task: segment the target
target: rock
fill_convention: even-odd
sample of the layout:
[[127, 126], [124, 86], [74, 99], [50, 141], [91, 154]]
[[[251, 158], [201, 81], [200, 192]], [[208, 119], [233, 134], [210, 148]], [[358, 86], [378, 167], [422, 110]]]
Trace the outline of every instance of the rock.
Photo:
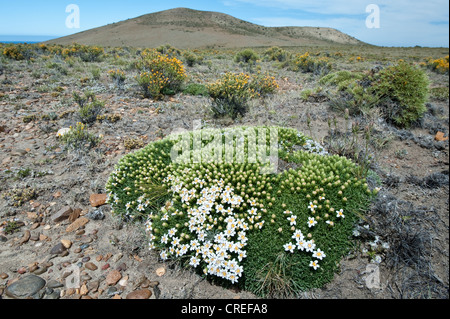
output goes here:
[[150, 290], [146, 289], [139, 289], [141, 290], [137, 290], [130, 293], [126, 296], [126, 299], [148, 299], [150, 298], [152, 294]]
[[119, 285], [123, 287], [125, 287], [127, 285], [128, 281], [128, 276], [123, 277], [120, 281], [119, 279]]
[[45, 285], [46, 281], [40, 277], [35, 275], [30, 275], [20, 279], [7, 287], [5, 292], [7, 296], [17, 299], [23, 299], [34, 295], [40, 291]]
[[63, 221], [68, 218], [73, 211], [71, 207], [67, 206], [61, 208], [57, 213], [52, 216], [52, 220], [56, 223], [62, 222]]
[[110, 265], [108, 262], [107, 264], [103, 265], [101, 269], [104, 270], [108, 269], [110, 266]]
[[70, 240], [65, 239], [61, 239], [61, 242], [63, 246], [67, 249], [69, 249], [71, 247], [72, 243]]
[[97, 209], [93, 211], [91, 211], [85, 216], [88, 217], [89, 219], [96, 220], [102, 220], [106, 217], [105, 216], [101, 209]]
[[115, 270], [111, 270], [106, 277], [106, 281], [107, 285], [112, 286], [116, 284], [122, 277], [121, 273], [119, 271]]
[[1, 279], [5, 279], [9, 277], [8, 274], [4, 273], [1, 273], [0, 276]]
[[89, 291], [86, 285], [87, 284], [83, 284], [80, 288], [80, 295], [87, 295], [87, 294]]
[[107, 195], [105, 194], [92, 194], [90, 197], [90, 203], [92, 207], [98, 207], [103, 205], [106, 203]]
[[85, 217], [81, 217], [77, 219], [71, 224], [66, 228], [66, 232], [72, 232], [79, 229], [81, 227], [85, 225], [89, 222], [89, 219]]
[[93, 271], [98, 269], [98, 268], [95, 264], [91, 262], [87, 262], [85, 265], [85, 269], [86, 268]]
[[72, 223], [77, 219], [80, 217], [82, 210], [83, 209], [78, 208], [76, 209], [74, 209], [70, 215], [68, 219], [70, 223]]
[[57, 135], [56, 133], [57, 137], [61, 137], [63, 136], [69, 132], [70, 132], [70, 128], [60, 128], [62, 129], [58, 130]]
[[28, 230], [27, 229], [24, 233], [24, 234], [21, 240], [19, 241], [19, 245], [23, 245], [24, 243], [28, 242], [31, 236], [31, 232]]
[[50, 254], [53, 255], [58, 255], [64, 252], [66, 249], [62, 243], [59, 243], [51, 249]]
[[58, 288], [63, 287], [65, 286], [61, 283], [55, 280], [51, 280], [47, 283], [47, 287], [50, 288]]

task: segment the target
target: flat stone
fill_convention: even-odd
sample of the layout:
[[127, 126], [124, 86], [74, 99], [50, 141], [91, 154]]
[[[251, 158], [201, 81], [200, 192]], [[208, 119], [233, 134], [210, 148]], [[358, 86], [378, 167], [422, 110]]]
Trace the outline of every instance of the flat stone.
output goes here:
[[57, 255], [63, 253], [66, 249], [62, 243], [59, 243], [51, 249], [50, 254], [53, 255]]
[[58, 288], [63, 287], [65, 286], [61, 283], [55, 280], [51, 280], [47, 283], [47, 287], [50, 288]]
[[108, 194], [92, 194], [90, 197], [90, 203], [92, 207], [98, 207], [103, 205], [106, 203], [107, 195]]
[[58, 223], [63, 221], [68, 218], [73, 211], [71, 207], [67, 206], [63, 207], [57, 212], [57, 213], [52, 216], [52, 220], [56, 223]]
[[93, 271], [98, 269], [98, 268], [95, 264], [91, 262], [87, 262], [85, 265], [86, 268]]
[[148, 299], [151, 297], [152, 293], [150, 290], [146, 289], [139, 289], [141, 290], [137, 290], [130, 293], [126, 296], [126, 299]]
[[115, 270], [111, 270], [106, 277], [106, 283], [111, 286], [116, 284], [122, 277], [121, 273], [119, 271]]
[[22, 278], [7, 287], [5, 292], [7, 296], [17, 299], [23, 299], [31, 296], [39, 292], [45, 285], [46, 281], [40, 277], [35, 275], [29, 275]]
[[77, 219], [71, 224], [66, 228], [66, 232], [72, 232], [79, 229], [81, 227], [85, 225], [89, 222], [89, 219], [85, 217], [81, 217]]

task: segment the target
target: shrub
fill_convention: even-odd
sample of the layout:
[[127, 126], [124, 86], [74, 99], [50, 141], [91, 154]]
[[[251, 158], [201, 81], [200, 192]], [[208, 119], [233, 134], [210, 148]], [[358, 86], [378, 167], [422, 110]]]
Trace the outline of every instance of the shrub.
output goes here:
[[430, 97], [434, 99], [442, 101], [446, 101], [449, 100], [449, 87], [435, 87], [430, 89]]
[[203, 59], [204, 58], [200, 56], [191, 51], [184, 51], [182, 54], [182, 55], [187, 66], [191, 67], [195, 65], [196, 63], [199, 64]]
[[120, 70], [116, 69], [118, 70], [112, 70], [108, 71], [108, 73], [111, 78], [115, 83], [118, 87], [122, 87], [126, 79], [126, 76], [124, 71]]
[[331, 64], [327, 57], [312, 57], [309, 52], [307, 52], [301, 55], [298, 54], [291, 60], [290, 65], [291, 70], [298, 72], [299, 71], [307, 73], [313, 73], [314, 75], [323, 76], [327, 74], [331, 71]]
[[165, 44], [167, 45], [162, 45], [156, 48], [155, 50], [159, 53], [163, 55], [165, 55], [172, 58], [172, 57], [176, 57], [180, 56], [181, 52], [180, 50], [169, 44]]
[[[175, 260], [183, 265], [190, 266], [206, 278], [226, 287], [232, 286], [253, 292], [262, 297], [268, 297], [284, 295], [294, 296], [308, 289], [319, 288], [332, 280], [341, 259], [353, 245], [351, 240], [353, 228], [377, 190], [370, 190], [365, 181], [355, 175], [356, 165], [343, 157], [327, 155], [318, 144], [294, 129], [271, 127], [239, 127], [224, 129], [213, 129], [176, 134], [155, 142], [122, 158], [109, 177], [106, 187], [113, 214], [126, 220], [143, 222], [149, 238], [149, 248], [157, 251], [162, 260]], [[237, 157], [226, 157], [225, 152], [213, 161], [195, 161], [190, 157], [200, 153], [191, 152], [197, 137], [202, 145], [202, 153], [210, 151], [208, 147], [212, 137], [225, 145], [227, 138], [237, 148], [238, 142], [242, 142], [244, 153], [243, 160]], [[271, 174], [261, 173], [271, 165], [257, 156], [255, 161], [249, 161], [251, 136], [260, 140], [255, 150], [257, 154], [268, 154], [275, 143], [278, 147], [279, 163], [291, 168]], [[182, 149], [188, 152], [180, 155], [185, 161], [172, 160], [170, 156]]]
[[80, 121], [84, 124], [88, 124], [92, 123], [96, 121], [99, 114], [103, 111], [104, 107], [104, 102], [98, 100], [92, 92], [85, 92], [84, 97], [79, 95], [77, 92], [73, 92], [73, 97], [74, 101], [78, 104], [79, 108], [78, 114]]
[[89, 149], [96, 146], [100, 142], [101, 138], [94, 135], [94, 134], [90, 133], [86, 130], [86, 126], [82, 123], [78, 122], [75, 127], [71, 126], [69, 131], [60, 137], [62, 142], [69, 148], [74, 149], [81, 150], [86, 148]]
[[207, 86], [208, 91], [213, 100], [212, 112], [216, 116], [228, 115], [235, 119], [238, 115], [244, 116], [248, 109], [248, 100], [255, 98], [264, 97], [275, 92], [278, 87], [278, 85], [274, 78], [266, 74], [258, 73], [252, 77], [243, 73], [237, 74], [229, 72], [221, 76], [223, 77], [214, 83]]
[[428, 62], [428, 66], [431, 70], [441, 74], [448, 74], [449, 72], [449, 56], [447, 55], [446, 57], [438, 59], [430, 59]]
[[234, 62], [240, 63], [240, 62], [248, 64], [253, 64], [257, 62], [260, 58], [256, 52], [251, 49], [246, 49], [237, 53], [234, 59], [236, 61]]
[[239, 115], [243, 116], [247, 111], [248, 107], [247, 102], [255, 93], [249, 89], [250, 76], [242, 73], [241, 74], [227, 73], [214, 83], [207, 86], [209, 94], [213, 100], [212, 110], [214, 115], [217, 116], [229, 115], [234, 118], [235, 118]]
[[264, 56], [266, 61], [274, 61], [283, 62], [288, 61], [291, 57], [291, 53], [285, 50], [275, 46], [270, 48], [264, 52]]
[[163, 55], [153, 50], [146, 50], [141, 53], [142, 60], [137, 63], [137, 67], [142, 71], [137, 78], [138, 83], [144, 91], [144, 96], [150, 98], [159, 99], [166, 95], [173, 94], [180, 90], [182, 84], [187, 77], [182, 62], [175, 57], [171, 58], [165, 55]]
[[208, 90], [206, 86], [201, 84], [195, 83], [190, 83], [184, 88], [183, 93], [196, 96], [200, 95], [201, 96], [208, 96]]
[[374, 91], [382, 98], [385, 98], [395, 103], [389, 103], [383, 109], [384, 117], [400, 127], [409, 127], [414, 122], [421, 118], [426, 111], [425, 103], [427, 102], [429, 91], [429, 79], [425, 72], [419, 68], [404, 62], [398, 64], [384, 69], [379, 72], [373, 84]]

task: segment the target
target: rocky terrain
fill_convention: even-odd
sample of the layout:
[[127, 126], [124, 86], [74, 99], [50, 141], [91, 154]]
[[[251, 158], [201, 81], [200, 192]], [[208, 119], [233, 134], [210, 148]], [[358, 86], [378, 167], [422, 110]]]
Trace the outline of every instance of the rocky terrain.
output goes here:
[[[325, 142], [329, 133], [326, 119], [333, 114], [326, 99], [313, 96], [305, 101], [298, 96], [301, 90], [315, 85], [317, 79], [309, 75], [277, 70], [265, 62], [264, 67], [274, 72], [280, 85], [279, 93], [262, 101], [254, 102], [248, 114], [237, 120], [213, 118], [207, 111], [211, 101], [206, 97], [179, 93], [160, 101], [142, 98], [131, 75], [120, 89], [112, 83], [105, 72], [112, 66], [104, 62], [97, 64], [103, 70], [99, 78], [93, 79], [90, 74], [91, 63], [79, 63], [66, 74], [48, 66], [47, 61], [31, 63], [14, 61], [7, 64], [0, 76], [0, 151], [0, 298], [68, 299], [209, 299], [257, 298], [248, 292], [216, 286], [175, 263], [160, 263], [157, 252], [149, 251], [142, 225], [125, 223], [112, 215], [109, 205], [105, 203], [105, 183], [120, 158], [131, 151], [169, 134], [177, 128], [193, 129], [193, 120], [202, 119], [204, 126], [219, 127], [256, 124], [281, 125], [295, 128]], [[449, 106], [448, 99], [431, 99], [427, 106], [428, 110], [422, 121], [410, 129], [398, 129], [380, 119], [375, 124], [379, 146], [372, 168], [379, 176], [383, 185], [378, 198], [364, 220], [366, 232], [362, 232], [354, 251], [343, 260], [333, 282], [320, 289], [306, 292], [297, 298], [353, 298], [357, 299], [428, 298], [448, 298], [449, 275], [448, 260], [449, 247], [448, 126]], [[102, 140], [95, 148], [67, 149], [57, 135], [58, 130], [74, 125], [77, 121], [77, 106], [72, 99], [72, 92], [92, 90], [98, 99], [105, 102], [105, 115], [115, 115], [115, 120], [99, 119], [87, 128]], [[374, 286], [368, 285], [370, 259], [366, 248], [376, 235], [392, 246], [385, 252], [379, 267], [380, 283]], [[203, 64], [187, 69], [191, 78], [197, 80], [213, 78], [224, 70], [241, 69], [232, 60], [212, 57], [210, 66]], [[447, 85], [448, 76], [431, 74], [433, 85]], [[64, 66], [65, 62], [55, 59], [55, 63]], [[339, 125], [345, 121], [339, 115]]]

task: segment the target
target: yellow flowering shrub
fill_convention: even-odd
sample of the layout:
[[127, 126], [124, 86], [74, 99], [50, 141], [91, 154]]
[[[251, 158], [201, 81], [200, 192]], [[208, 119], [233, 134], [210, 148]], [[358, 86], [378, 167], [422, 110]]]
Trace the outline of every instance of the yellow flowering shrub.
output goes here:
[[144, 92], [144, 96], [156, 99], [160, 99], [163, 95], [173, 94], [180, 90], [182, 84], [187, 77], [183, 64], [180, 60], [174, 57], [171, 58], [156, 51], [147, 49], [142, 52], [141, 55], [142, 59], [136, 65], [141, 71], [140, 75], [136, 78]]
[[294, 71], [308, 72], [313, 73], [316, 75], [323, 75], [328, 74], [331, 69], [331, 65], [327, 57], [315, 57], [311, 56], [309, 52], [302, 54], [302, 55], [298, 54], [294, 57], [291, 63], [291, 69]]
[[449, 56], [447, 55], [446, 57], [438, 59], [431, 59], [428, 61], [428, 65], [430, 69], [438, 73], [443, 74], [448, 74], [449, 72]]

